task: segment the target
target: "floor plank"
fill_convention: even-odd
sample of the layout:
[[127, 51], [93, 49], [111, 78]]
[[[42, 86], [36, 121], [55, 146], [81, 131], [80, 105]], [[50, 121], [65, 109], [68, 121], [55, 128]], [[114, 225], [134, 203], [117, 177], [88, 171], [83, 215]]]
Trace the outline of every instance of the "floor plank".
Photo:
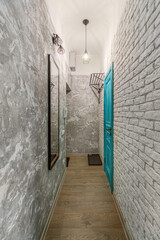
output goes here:
[[88, 166], [88, 161], [86, 156], [75, 156], [70, 156], [69, 166], [67, 169], [67, 171], [62, 189], [57, 203], [56, 208], [52, 217], [46, 237], [46, 240], [114, 240], [126, 240], [121, 223], [114, 204], [109, 185], [106, 175], [103, 170], [103, 166]]
[[[53, 228], [55, 229], [50, 229], [48, 233], [47, 240], [70, 240], [125, 240], [123, 231], [122, 229], [108, 228], [93, 228], [83, 229], [83, 231], [79, 228], [65, 228], [67, 229]], [[53, 236], [54, 234], [54, 238]]]

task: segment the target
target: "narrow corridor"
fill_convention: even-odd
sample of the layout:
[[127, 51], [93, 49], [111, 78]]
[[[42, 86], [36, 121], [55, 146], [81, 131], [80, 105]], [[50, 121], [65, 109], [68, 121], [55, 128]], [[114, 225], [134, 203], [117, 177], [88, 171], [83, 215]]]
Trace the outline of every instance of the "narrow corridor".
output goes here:
[[[0, 0], [0, 240], [126, 240], [160, 240], [160, 0], [12, 0]], [[87, 154], [96, 154], [92, 157], [98, 156], [105, 166], [88, 166]], [[66, 162], [66, 156], [71, 156], [68, 169]]]
[[106, 240], [125, 240], [126, 238], [116, 209], [114, 203], [112, 196], [110, 192], [110, 188], [108, 183], [107, 178], [103, 170], [103, 166], [88, 166], [87, 156], [75, 156], [77, 155], [71, 157], [69, 164], [69, 168], [67, 168], [66, 174], [61, 192], [54, 212], [50, 223], [46, 238], [46, 240]]

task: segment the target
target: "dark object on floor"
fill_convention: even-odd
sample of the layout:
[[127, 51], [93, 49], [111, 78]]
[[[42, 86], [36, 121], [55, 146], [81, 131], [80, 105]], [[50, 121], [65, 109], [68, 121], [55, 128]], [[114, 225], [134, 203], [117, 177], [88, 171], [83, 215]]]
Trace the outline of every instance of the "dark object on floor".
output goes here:
[[102, 164], [99, 154], [88, 154], [88, 165], [96, 166], [97, 165], [102, 165]]
[[66, 157], [66, 167], [70, 166], [69, 165], [69, 162], [70, 158], [68, 157]]

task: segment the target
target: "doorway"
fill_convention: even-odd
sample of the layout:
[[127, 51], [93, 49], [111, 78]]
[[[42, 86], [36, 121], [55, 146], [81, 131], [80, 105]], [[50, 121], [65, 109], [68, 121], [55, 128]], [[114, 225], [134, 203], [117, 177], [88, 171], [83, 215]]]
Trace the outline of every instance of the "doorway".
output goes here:
[[111, 191], [113, 194], [113, 62], [104, 80], [104, 170], [107, 176], [108, 180], [110, 184]]

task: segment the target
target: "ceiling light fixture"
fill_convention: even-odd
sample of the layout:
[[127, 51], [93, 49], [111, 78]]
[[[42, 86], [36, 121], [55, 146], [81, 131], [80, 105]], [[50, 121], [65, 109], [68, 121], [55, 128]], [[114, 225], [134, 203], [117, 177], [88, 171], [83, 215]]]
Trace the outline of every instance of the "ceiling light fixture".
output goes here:
[[83, 23], [85, 26], [85, 51], [82, 57], [83, 61], [84, 64], [89, 63], [90, 59], [89, 55], [87, 51], [87, 25], [89, 22], [89, 20], [87, 19], [85, 19], [84, 18]]

